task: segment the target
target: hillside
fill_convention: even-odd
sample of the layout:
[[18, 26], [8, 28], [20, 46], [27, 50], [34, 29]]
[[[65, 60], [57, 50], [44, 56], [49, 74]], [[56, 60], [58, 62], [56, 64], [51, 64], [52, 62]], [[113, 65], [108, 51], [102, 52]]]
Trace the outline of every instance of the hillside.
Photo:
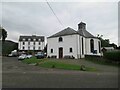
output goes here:
[[[11, 53], [11, 51], [19, 49], [18, 48], [18, 43], [8, 40], [7, 40], [3, 43], [2, 44], [2, 54], [5, 55]], [[1, 42], [1, 41], [0, 40], [0, 42]], [[1, 45], [1, 44], [0, 43], [0, 45]], [[0, 50], [1, 50], [1, 49], [0, 48]]]

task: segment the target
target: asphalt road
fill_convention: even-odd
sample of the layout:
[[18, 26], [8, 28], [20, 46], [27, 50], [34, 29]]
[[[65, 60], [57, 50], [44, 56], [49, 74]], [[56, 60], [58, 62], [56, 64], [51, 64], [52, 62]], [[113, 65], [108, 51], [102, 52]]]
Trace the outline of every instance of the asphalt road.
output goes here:
[[[36, 66], [28, 65], [18, 61], [17, 58], [13, 57], [4, 57], [2, 62], [3, 64], [3, 68], [2, 66], [3, 71], [2, 78], [2, 84], [3, 88], [118, 88], [118, 69], [117, 67], [109, 66], [98, 65], [101, 70], [100, 72], [93, 72], [77, 71], [69, 70], [53, 69], [43, 68]], [[105, 67], [106, 69], [102, 71], [102, 68]], [[89, 62], [86, 63], [89, 64]], [[82, 62], [84, 62], [83, 60]]]

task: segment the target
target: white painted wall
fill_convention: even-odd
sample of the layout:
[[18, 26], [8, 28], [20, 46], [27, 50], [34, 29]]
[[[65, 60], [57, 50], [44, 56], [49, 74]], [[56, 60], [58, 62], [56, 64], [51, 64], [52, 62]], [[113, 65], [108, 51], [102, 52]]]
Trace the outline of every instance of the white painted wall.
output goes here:
[[[34, 42], [30, 42], [30, 45], [28, 45], [28, 41], [24, 41], [25, 42], [25, 44], [24, 46], [23, 44], [23, 41], [20, 41], [19, 42], [18, 46], [19, 50], [23, 50], [23, 47], [23, 46], [26, 48], [24, 50], [28, 50], [28, 47], [30, 47], [30, 50], [33, 50], [33, 47], [35, 46], [35, 50], [39, 50], [43, 50], [45, 46], [45, 42], [40, 42], [40, 44], [39, 46], [39, 42], [36, 41], [35, 44], [36, 45], [33, 44]], [[39, 48], [40, 46], [40, 49]]]
[[[62, 36], [63, 40], [63, 42], [60, 42], [58, 41], [59, 37], [49, 38], [47, 40], [48, 44], [47, 53], [48, 56], [56, 55], [58, 59], [59, 57], [59, 47], [63, 47], [63, 57], [66, 55], [73, 55], [77, 60], [78, 50], [78, 41], [77, 40], [79, 39], [77, 39], [79, 35], [75, 35], [77, 34], [73, 35]], [[71, 53], [69, 52], [69, 48], [72, 48], [73, 50], [73, 52]], [[53, 53], [51, 53], [51, 49], [53, 49]]]
[[[99, 39], [95, 38], [86, 38], [85, 42], [86, 40], [86, 55], [101, 55], [101, 53], [99, 53], [99, 49], [98, 40], [101, 44], [101, 41]], [[91, 53], [90, 48], [90, 40], [93, 39], [94, 41], [94, 50], [97, 50], [97, 54], [95, 54]]]
[[[63, 40], [63, 42], [58, 42], [59, 37], [49, 38], [47, 40], [48, 44], [47, 51], [47, 55], [51, 57], [52, 56], [54, 55], [58, 57], [56, 58], [59, 58], [59, 47], [63, 47], [63, 57], [66, 55], [73, 55], [76, 59], [80, 58], [84, 58], [86, 54], [87, 55], [101, 55], [101, 53], [99, 53], [99, 50], [98, 41], [100, 41], [99, 39], [95, 38], [86, 38], [84, 37], [76, 34], [74, 35], [72, 35], [62, 36]], [[91, 53], [90, 48], [90, 40], [93, 39], [94, 41], [94, 50], [97, 50], [97, 54], [95, 54]], [[84, 54], [82, 54], [82, 37], [83, 37], [83, 41], [84, 49], [83, 47], [84, 51]], [[73, 47], [71, 48], [73, 48], [73, 52], [71, 53], [69, 52], [69, 48]], [[51, 53], [51, 49], [53, 49], [53, 53]]]

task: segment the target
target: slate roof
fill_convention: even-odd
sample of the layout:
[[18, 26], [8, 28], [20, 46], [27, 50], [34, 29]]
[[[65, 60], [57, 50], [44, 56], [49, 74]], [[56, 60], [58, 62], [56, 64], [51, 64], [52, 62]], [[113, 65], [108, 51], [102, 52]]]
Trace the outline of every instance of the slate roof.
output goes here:
[[65, 29], [47, 38], [50, 38], [62, 36], [69, 35], [78, 34], [83, 36], [87, 38], [97, 38], [94, 36], [86, 30], [81, 30], [77, 31], [69, 27]]
[[79, 30], [78, 33], [83, 36], [87, 38], [97, 38], [94, 36], [86, 30]]
[[28, 41], [29, 38], [31, 42], [32, 41], [35, 39], [36, 39], [36, 41], [39, 41], [40, 38], [42, 43], [43, 41], [44, 43], [44, 38], [45, 40], [44, 36], [38, 36], [32, 35], [34, 36], [20, 36], [19, 41], [23, 41], [24, 38], [26, 42], [27, 41]]
[[62, 36], [68, 35], [77, 34], [79, 33], [73, 29], [69, 27], [65, 29], [47, 38], [57, 37]]

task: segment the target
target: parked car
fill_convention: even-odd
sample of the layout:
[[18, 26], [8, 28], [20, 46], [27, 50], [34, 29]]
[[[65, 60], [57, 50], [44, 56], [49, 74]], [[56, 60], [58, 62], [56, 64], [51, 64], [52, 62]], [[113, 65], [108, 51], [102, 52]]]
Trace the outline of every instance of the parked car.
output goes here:
[[26, 54], [21, 54], [18, 58], [18, 60], [23, 60], [28, 57], [27, 56]]
[[44, 53], [42, 52], [38, 52], [36, 55], [37, 59], [40, 59], [45, 57]]
[[8, 57], [12, 57], [13, 55], [12, 54], [8, 54]]
[[27, 57], [28, 59], [33, 57], [31, 56], [33, 55], [26, 55], [26, 59]]

